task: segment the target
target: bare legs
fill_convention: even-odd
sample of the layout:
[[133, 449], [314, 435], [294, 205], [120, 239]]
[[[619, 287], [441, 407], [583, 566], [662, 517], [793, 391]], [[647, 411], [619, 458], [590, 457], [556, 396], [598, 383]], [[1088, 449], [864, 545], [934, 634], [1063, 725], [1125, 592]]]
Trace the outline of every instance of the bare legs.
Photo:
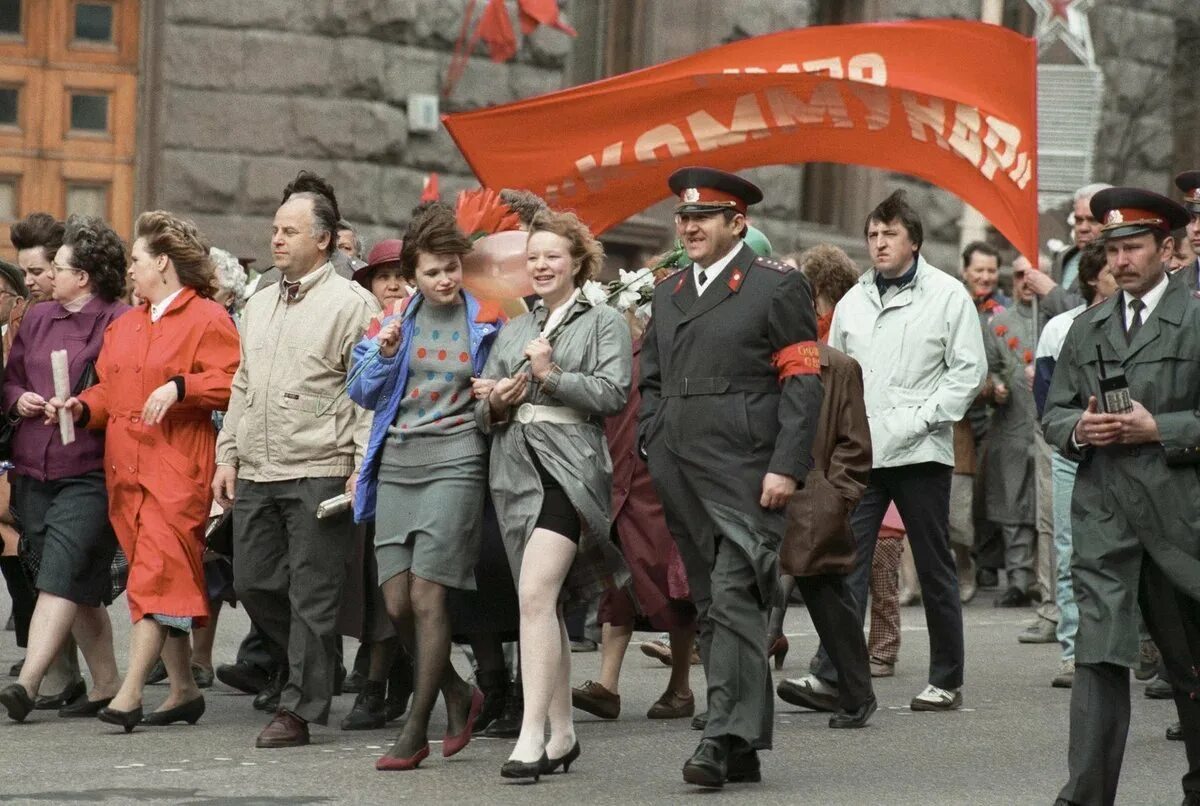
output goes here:
[[94, 681], [90, 699], [102, 699], [112, 695], [117, 689], [118, 674], [113, 650], [111, 625], [105, 608], [81, 606], [67, 599], [43, 592], [39, 595], [31, 620], [29, 642], [25, 663], [18, 681], [31, 697], [36, 697], [46, 673], [60, 652], [68, 636], [73, 634], [84, 655]]
[[412, 705], [409, 718], [387, 756], [397, 758], [411, 758], [427, 743], [428, 724], [439, 690], [447, 703], [448, 733], [455, 734], [462, 730], [469, 715], [472, 688], [462, 680], [449, 662], [450, 630], [444, 586], [413, 575], [406, 570], [386, 580], [381, 587], [386, 609], [395, 626], [400, 639], [416, 663]]
[[[535, 762], [545, 753], [553, 758], [565, 755], [575, 744], [569, 679], [570, 669], [570, 648], [558, 596], [577, 552], [577, 546], [565, 536], [540, 528], [533, 531], [524, 551], [519, 583], [521, 660], [525, 708], [521, 732], [509, 760]], [[550, 740], [544, 738], [547, 719], [550, 723]]]
[[605, 623], [602, 627], [601, 662], [599, 681], [603, 687], [614, 694], [619, 694], [618, 690], [620, 674], [624, 657], [632, 637], [633, 630], [632, 625], [616, 625]]
[[190, 668], [190, 643], [187, 635], [169, 637], [167, 628], [149, 617], [145, 617], [133, 625], [131, 636], [130, 660], [126, 676], [118, 692], [109, 707], [118, 711], [130, 711], [141, 706], [145, 682], [157, 659], [161, 655], [167, 670], [170, 689], [167, 699], [159, 709], [175, 707], [198, 697], [200, 693], [193, 680]]

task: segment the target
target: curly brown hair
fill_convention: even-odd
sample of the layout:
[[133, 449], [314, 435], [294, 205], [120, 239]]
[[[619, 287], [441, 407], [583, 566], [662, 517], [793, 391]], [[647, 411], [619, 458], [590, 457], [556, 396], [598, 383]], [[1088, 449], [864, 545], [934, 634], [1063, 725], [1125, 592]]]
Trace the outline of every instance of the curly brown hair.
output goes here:
[[71, 266], [88, 274], [93, 291], [104, 300], [110, 302], [122, 296], [125, 291], [125, 278], [128, 262], [124, 244], [115, 231], [100, 217], [73, 215], [66, 220], [62, 244], [72, 250]]
[[859, 271], [850, 257], [839, 247], [828, 244], [820, 244], [806, 250], [800, 254], [798, 261], [800, 269], [808, 279], [812, 287], [814, 301], [822, 295], [834, 306], [857, 283]]
[[547, 209], [534, 217], [529, 227], [530, 238], [537, 232], [548, 232], [564, 238], [570, 243], [569, 250], [573, 263], [579, 268], [573, 277], [575, 287], [582, 287], [585, 282], [599, 275], [603, 265], [604, 251], [603, 245], [593, 236], [589, 229], [573, 212], [557, 212]]
[[201, 297], [212, 298], [218, 289], [214, 266], [210, 257], [210, 247], [194, 224], [167, 211], [151, 211], [140, 214], [135, 225], [135, 238], [143, 239], [146, 251], [154, 257], [165, 256], [170, 260], [182, 285], [193, 288]]
[[411, 283], [415, 277], [420, 252], [437, 255], [467, 255], [472, 249], [471, 241], [459, 230], [454, 210], [445, 202], [426, 202], [413, 209], [413, 215], [404, 234], [400, 257], [401, 275]]

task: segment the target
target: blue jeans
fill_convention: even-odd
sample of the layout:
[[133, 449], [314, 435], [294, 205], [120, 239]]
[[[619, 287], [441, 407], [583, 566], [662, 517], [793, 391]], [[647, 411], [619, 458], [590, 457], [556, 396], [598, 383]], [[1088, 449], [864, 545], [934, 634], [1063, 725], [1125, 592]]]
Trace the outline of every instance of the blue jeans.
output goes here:
[[1071, 518], [1071, 502], [1077, 467], [1076, 463], [1062, 456], [1056, 450], [1052, 455], [1052, 487], [1056, 575], [1055, 598], [1060, 611], [1056, 635], [1062, 647], [1062, 657], [1064, 661], [1074, 659], [1074, 642], [1079, 620], [1078, 607], [1075, 600], [1071, 572], [1071, 563], [1073, 548]]

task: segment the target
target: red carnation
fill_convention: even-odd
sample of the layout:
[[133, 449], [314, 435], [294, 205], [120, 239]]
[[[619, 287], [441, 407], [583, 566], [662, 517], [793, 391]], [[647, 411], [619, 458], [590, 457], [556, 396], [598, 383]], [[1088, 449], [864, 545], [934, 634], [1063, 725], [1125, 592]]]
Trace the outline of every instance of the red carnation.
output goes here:
[[1016, 336], [1009, 338], [1007, 343], [1010, 349], [1015, 349], [1019, 346], [1019, 340]]
[[1003, 337], [1007, 334], [1008, 330], [1007, 326], [1003, 325], [1000, 325], [995, 328], [996, 336]]
[[1026, 349], [1023, 356], [1026, 364], [1030, 364], [1033, 363], [1034, 356], [1031, 350]]

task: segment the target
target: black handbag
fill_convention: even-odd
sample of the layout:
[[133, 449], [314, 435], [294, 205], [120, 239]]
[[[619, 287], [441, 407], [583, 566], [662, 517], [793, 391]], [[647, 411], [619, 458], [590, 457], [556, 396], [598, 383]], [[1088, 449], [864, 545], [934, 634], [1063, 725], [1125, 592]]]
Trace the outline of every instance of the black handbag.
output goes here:
[[71, 392], [72, 396], [77, 396], [85, 390], [97, 384], [99, 380], [94, 360], [89, 360], [85, 365]]
[[210, 520], [206, 530], [206, 550], [228, 558], [233, 558], [233, 527], [232, 516], [233, 508], [229, 507], [217, 518]]

